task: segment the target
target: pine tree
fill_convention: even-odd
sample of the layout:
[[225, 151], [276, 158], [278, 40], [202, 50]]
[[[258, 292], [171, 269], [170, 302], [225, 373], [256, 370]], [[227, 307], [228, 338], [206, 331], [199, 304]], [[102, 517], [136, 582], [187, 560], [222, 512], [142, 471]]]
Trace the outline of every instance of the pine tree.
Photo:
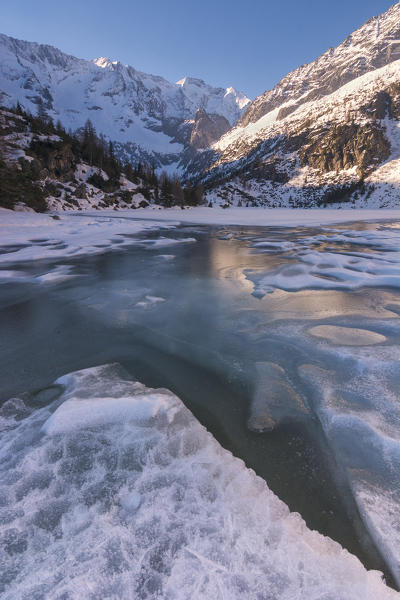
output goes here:
[[172, 181], [171, 184], [171, 192], [173, 199], [173, 203], [177, 205], [183, 206], [185, 201], [184, 192], [182, 188], [181, 184], [178, 178], [175, 177]]
[[160, 201], [163, 206], [167, 207], [171, 207], [173, 204], [172, 185], [170, 180], [167, 174], [164, 171], [161, 176], [160, 187]]

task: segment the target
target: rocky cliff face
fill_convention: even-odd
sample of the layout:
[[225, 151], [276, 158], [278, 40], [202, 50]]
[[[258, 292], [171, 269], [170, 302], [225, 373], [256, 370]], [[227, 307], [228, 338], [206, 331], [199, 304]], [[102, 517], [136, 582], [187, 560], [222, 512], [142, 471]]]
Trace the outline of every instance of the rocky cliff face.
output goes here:
[[345, 170], [349, 170], [355, 167], [358, 175], [363, 178], [366, 173], [373, 170], [374, 166], [384, 162], [390, 155], [390, 144], [385, 136], [384, 130], [377, 123], [370, 123], [363, 125], [354, 122], [342, 125], [336, 124], [329, 130], [323, 129], [310, 133], [308, 140], [299, 150], [298, 154], [301, 167], [309, 166], [320, 173], [339, 172]]
[[227, 119], [221, 115], [215, 114], [207, 114], [203, 109], [199, 109], [196, 113], [195, 120], [190, 139], [190, 145], [196, 149], [203, 149], [208, 148], [231, 128]]

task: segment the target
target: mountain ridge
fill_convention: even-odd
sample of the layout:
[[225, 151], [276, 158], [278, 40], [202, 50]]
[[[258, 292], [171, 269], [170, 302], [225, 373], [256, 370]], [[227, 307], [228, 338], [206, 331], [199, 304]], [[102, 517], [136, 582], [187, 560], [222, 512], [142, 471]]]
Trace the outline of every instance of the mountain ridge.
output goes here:
[[[240, 120], [238, 126], [244, 126], [259, 119], [271, 110], [291, 100], [301, 99], [301, 103], [327, 95], [335, 91], [345, 84], [369, 71], [374, 70], [400, 58], [400, 4], [398, 1], [385, 12], [371, 18], [348, 36], [336, 47], [331, 47], [313, 61], [302, 65], [287, 74], [270, 90], [268, 90], [253, 100]], [[288, 107], [285, 115], [290, 114], [289, 110], [296, 110], [297, 104]], [[382, 53], [383, 49], [387, 50], [386, 60]], [[297, 84], [297, 89], [293, 89], [293, 82]], [[338, 72], [338, 58], [340, 63]]]
[[74, 131], [82, 127], [88, 118], [92, 121], [98, 132], [115, 142], [121, 157], [136, 162], [149, 160], [157, 167], [162, 168], [172, 164], [178, 170], [184, 152], [190, 150], [190, 134], [198, 107], [226, 118], [230, 126], [235, 123], [250, 100], [242, 92], [238, 92], [233, 88], [215, 88], [198, 79], [185, 77], [178, 83], [172, 83], [160, 76], [143, 73], [128, 65], [102, 57], [91, 61], [77, 58], [49, 45], [23, 41], [0, 34], [0, 102], [7, 107], [19, 103], [23, 108], [35, 113], [40, 105], [55, 120], [60, 120], [64, 126]]
[[329, 50], [314, 61], [291, 72], [272, 89], [255, 99], [235, 126], [214, 143], [203, 165], [203, 178], [216, 192], [209, 195], [210, 201], [228, 204], [243, 202], [252, 205], [283, 206], [312, 206], [335, 202], [361, 206], [367, 201], [379, 207], [400, 201], [400, 135], [398, 106], [400, 101], [400, 3], [396, 2], [386, 13], [370, 19], [334, 49]]
[[63, 125], [77, 131], [89, 117], [98, 133], [113, 141], [116, 154], [121, 160], [136, 163], [142, 161], [192, 183], [202, 182], [207, 188], [207, 203], [279, 206], [310, 206], [349, 202], [356, 207], [372, 201], [378, 206], [392, 205], [400, 195], [400, 1], [384, 13], [367, 21], [335, 48], [329, 49], [315, 60], [289, 73], [274, 87], [252, 101], [232, 87], [216, 88], [197, 78], [187, 76], [172, 84], [160, 76], [145, 74], [128, 65], [102, 57], [89, 61], [76, 58], [50, 46], [19, 41], [0, 34], [0, 75], [3, 81], [3, 103], [11, 105], [19, 101], [24, 109], [44, 110], [55, 119], [61, 117]]

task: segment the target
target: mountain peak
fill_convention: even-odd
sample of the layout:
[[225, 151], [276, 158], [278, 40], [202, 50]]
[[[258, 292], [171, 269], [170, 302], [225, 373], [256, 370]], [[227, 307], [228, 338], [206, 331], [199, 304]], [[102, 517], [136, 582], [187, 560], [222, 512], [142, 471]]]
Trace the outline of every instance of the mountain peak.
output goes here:
[[176, 84], [182, 87], [188, 86], [209, 87], [202, 79], [185, 76], [185, 77], [176, 82]]
[[97, 66], [105, 69], [106, 68], [112, 69], [116, 67], [116, 66], [120, 64], [119, 61], [111, 61], [109, 58], [105, 57], [100, 57], [98, 58], [93, 60], [92, 62], [97, 65]]
[[0, 39], [0, 68], [1, 80], [0, 103], [5, 106], [12, 106], [19, 102], [21, 107], [33, 114], [37, 113], [39, 105], [43, 105], [49, 116], [60, 121], [68, 129], [75, 131], [83, 126], [89, 118], [97, 132], [114, 142], [116, 151], [125, 160], [135, 162], [151, 162], [158, 167], [179, 168], [179, 163], [190, 142], [190, 129], [193, 125], [197, 109], [202, 108], [209, 115], [213, 115], [212, 123], [217, 123], [215, 115], [221, 117], [216, 134], [221, 134], [237, 122], [244, 110], [244, 95], [233, 92], [227, 94], [225, 88], [212, 86], [197, 78], [185, 77], [177, 83], [170, 82], [161, 77], [141, 72], [132, 67], [104, 56], [89, 61], [72, 57], [53, 47], [18, 40], [2, 35]]

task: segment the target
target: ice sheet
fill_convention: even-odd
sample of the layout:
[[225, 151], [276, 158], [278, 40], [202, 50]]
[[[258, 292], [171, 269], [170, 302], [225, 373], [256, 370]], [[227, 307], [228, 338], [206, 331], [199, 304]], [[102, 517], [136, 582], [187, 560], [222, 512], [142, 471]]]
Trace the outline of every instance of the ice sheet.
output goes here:
[[[176, 223], [164, 223], [155, 221], [135, 220], [113, 216], [82, 216], [62, 214], [55, 219], [50, 215], [31, 213], [18, 213], [0, 208], [0, 264], [14, 263], [32, 260], [49, 259], [103, 253], [107, 250], [133, 243], [132, 235], [144, 231], [164, 230], [174, 228]], [[167, 245], [170, 240], [161, 237], [159, 246]], [[153, 244], [157, 245], [157, 240], [153, 240]], [[173, 240], [176, 244], [180, 241]]]
[[64, 388], [62, 396], [43, 408], [32, 409], [21, 399], [11, 400], [3, 406], [1, 414], [0, 477], [0, 536], [2, 551], [0, 583], [4, 600], [43, 598], [65, 599], [88, 598], [199, 600], [271, 599], [282, 600], [384, 600], [398, 598], [399, 594], [385, 587], [378, 572], [367, 572], [358, 560], [330, 539], [309, 530], [298, 514], [293, 514], [244, 463], [225, 451], [174, 395], [166, 390], [151, 390], [136, 382], [129, 381], [115, 364], [73, 373], [55, 382]]
[[348, 346], [359, 346], [380, 344], [386, 341], [386, 337], [378, 333], [363, 329], [352, 327], [346, 327], [327, 325], [314, 326], [308, 330], [309, 334], [317, 338], [324, 339], [334, 344]]
[[337, 349], [336, 353], [343, 360], [343, 364], [353, 365], [343, 380], [336, 371], [330, 371], [311, 365], [303, 365], [300, 370], [302, 377], [313, 385], [315, 391], [313, 405], [338, 462], [346, 473], [362, 517], [376, 544], [389, 565], [396, 580], [400, 582], [400, 418], [398, 380], [399, 376], [398, 367], [399, 353], [397, 348], [374, 347], [373, 349]]
[[[329, 234], [300, 238], [285, 254], [286, 260], [275, 269], [264, 272], [247, 271], [246, 275], [255, 285], [255, 293], [260, 296], [278, 289], [290, 292], [307, 289], [322, 290], [353, 290], [365, 287], [400, 287], [400, 249], [399, 234], [397, 229], [379, 228], [371, 231], [354, 231], [338, 232], [331, 230]], [[267, 251], [274, 250], [267, 238], [264, 243]], [[252, 245], [260, 251], [262, 242], [258, 242]]]

